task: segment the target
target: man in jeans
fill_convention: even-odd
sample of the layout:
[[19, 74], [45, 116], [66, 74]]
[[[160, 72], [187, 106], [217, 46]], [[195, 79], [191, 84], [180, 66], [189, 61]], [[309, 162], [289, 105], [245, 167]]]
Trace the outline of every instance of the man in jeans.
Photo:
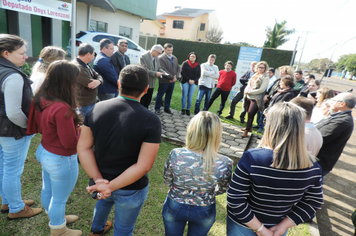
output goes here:
[[157, 94], [155, 106], [155, 111], [157, 115], [161, 113], [160, 109], [162, 102], [162, 98], [165, 93], [164, 108], [164, 112], [172, 114], [170, 108], [171, 98], [173, 93], [174, 87], [180, 72], [180, 68], [178, 64], [178, 60], [173, 54], [173, 44], [166, 43], [164, 46], [164, 52], [159, 58], [160, 65], [161, 69], [165, 71], [163, 75], [159, 77], [159, 86]]
[[95, 185], [88, 187], [89, 192], [97, 191], [101, 196], [95, 207], [90, 236], [101, 235], [110, 229], [111, 223], [107, 219], [113, 205], [115, 205], [115, 225], [114, 235], [132, 235], [135, 223], [143, 204], [147, 197], [149, 184], [147, 175], [153, 164], [158, 151], [161, 140], [161, 123], [158, 116], [140, 104], [140, 99], [148, 91], [148, 77], [146, 69], [138, 65], [128, 65], [120, 71], [119, 88], [120, 95], [116, 98], [96, 104], [93, 109], [88, 112], [85, 118], [77, 148], [82, 167], [91, 178], [95, 181]]
[[[230, 107], [230, 111], [228, 116], [224, 118], [229, 119], [233, 119], [235, 111], [236, 105], [242, 99], [244, 95], [244, 91], [247, 85], [248, 81], [252, 76], [255, 72], [255, 67], [257, 63], [257, 61], [255, 61], [251, 63], [251, 69], [246, 72], [240, 79], [241, 86], [239, 91], [232, 101]], [[241, 123], [245, 123], [245, 116], [246, 112], [243, 107], [240, 115], [240, 119]]]
[[198, 83], [199, 87], [195, 108], [194, 114], [195, 114], [199, 113], [200, 109], [201, 102], [204, 96], [205, 96], [205, 100], [203, 108], [203, 111], [206, 111], [208, 108], [208, 106], [212, 89], [215, 87], [215, 79], [219, 79], [219, 71], [218, 67], [214, 64], [216, 59], [216, 55], [215, 54], [211, 54], [208, 58], [207, 62], [201, 64], [201, 76]]

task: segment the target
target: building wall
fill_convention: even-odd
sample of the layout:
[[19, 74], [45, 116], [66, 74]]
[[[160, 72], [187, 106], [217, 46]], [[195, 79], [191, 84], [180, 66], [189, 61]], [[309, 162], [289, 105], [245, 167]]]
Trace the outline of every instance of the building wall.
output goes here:
[[159, 25], [154, 22], [156, 21], [148, 20], [144, 20], [140, 25], [140, 35], [149, 36], [161, 37], [160, 34], [160, 27]]
[[[123, 26], [125, 27], [132, 28], [132, 40], [138, 43], [139, 39], [140, 26], [140, 22], [141, 18], [140, 17], [124, 11], [118, 10], [115, 13], [104, 10], [100, 8], [91, 6], [91, 14], [90, 19], [107, 23], [107, 33], [119, 35], [119, 26]], [[86, 4], [78, 3], [77, 8], [77, 32], [81, 31], [86, 31], [88, 27], [88, 8]]]
[[[192, 30], [194, 30], [192, 23], [192, 18], [182, 17], [175, 17], [167, 16], [166, 22], [166, 26], [165, 35], [160, 36], [166, 38], [181, 39], [185, 40], [187, 39], [195, 41], [195, 36], [193, 39], [192, 36]], [[173, 21], [175, 20], [179, 20], [184, 21], [184, 24], [183, 29], [179, 29], [173, 28]]]

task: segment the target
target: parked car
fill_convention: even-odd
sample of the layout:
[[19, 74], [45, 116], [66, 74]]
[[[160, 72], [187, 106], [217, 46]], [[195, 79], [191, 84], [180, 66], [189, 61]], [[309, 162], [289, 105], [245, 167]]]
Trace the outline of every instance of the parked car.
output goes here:
[[[116, 46], [119, 39], [126, 39], [128, 42], [128, 49], [126, 53], [125, 54], [129, 56], [132, 65], [133, 64], [138, 64], [140, 55], [146, 52], [146, 51], [137, 44], [130, 39], [127, 38], [123, 36], [112, 34], [102, 32], [84, 31], [80, 31], [76, 36], [76, 51], [78, 50], [78, 46], [82, 43], [88, 43], [94, 47], [96, 53], [100, 52], [100, 50], [99, 43], [101, 39], [107, 38], [114, 42], [115, 48], [117, 50]], [[70, 56], [71, 54], [71, 38], [67, 47], [67, 52]]]

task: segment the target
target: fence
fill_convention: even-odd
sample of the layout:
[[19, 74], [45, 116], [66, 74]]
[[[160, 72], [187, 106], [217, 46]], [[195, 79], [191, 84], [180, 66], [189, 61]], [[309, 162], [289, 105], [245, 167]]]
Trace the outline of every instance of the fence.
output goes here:
[[153, 45], [157, 44], [157, 37], [148, 36], [140, 35], [139, 38], [139, 45], [146, 50], [150, 50]]

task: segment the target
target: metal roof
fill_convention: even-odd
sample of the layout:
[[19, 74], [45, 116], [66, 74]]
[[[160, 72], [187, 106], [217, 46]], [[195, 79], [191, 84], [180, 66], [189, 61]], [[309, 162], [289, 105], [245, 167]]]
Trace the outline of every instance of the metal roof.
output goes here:
[[87, 4], [90, 5], [101, 8], [102, 9], [114, 12], [116, 12], [117, 9], [113, 3], [109, 0], [77, 0], [78, 2], [82, 2]]
[[215, 10], [203, 9], [197, 9], [187, 8], [183, 8], [170, 13], [165, 13], [159, 16], [172, 16], [189, 17], [197, 17], [203, 14], [209, 13], [214, 11]]

